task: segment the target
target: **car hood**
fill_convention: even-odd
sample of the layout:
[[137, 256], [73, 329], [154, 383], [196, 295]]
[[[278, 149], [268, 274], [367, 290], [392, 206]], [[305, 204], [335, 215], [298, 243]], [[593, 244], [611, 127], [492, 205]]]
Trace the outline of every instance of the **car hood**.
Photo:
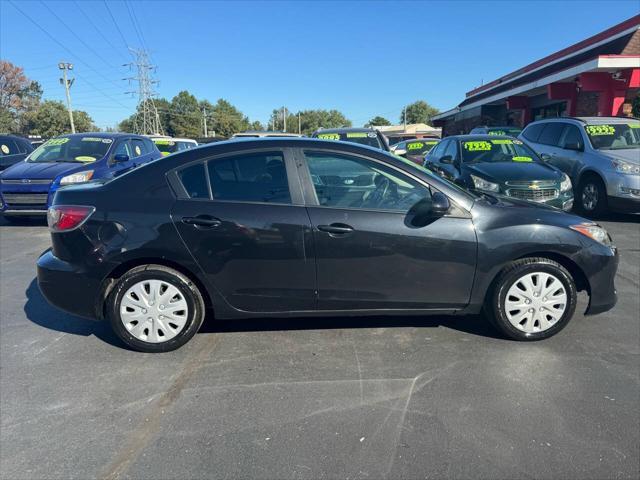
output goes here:
[[75, 162], [30, 162], [22, 161], [8, 168], [2, 172], [1, 177], [4, 179], [49, 179], [53, 180], [58, 176], [63, 173], [71, 172], [75, 170], [82, 170], [87, 168], [87, 164], [82, 164]]
[[486, 163], [468, 164], [467, 167], [470, 173], [496, 183], [503, 183], [507, 181], [547, 180], [560, 181], [563, 174], [553, 167], [539, 162], [497, 162], [495, 163]]
[[638, 165], [640, 165], [640, 151], [639, 147], [634, 149], [614, 150], [605, 151], [604, 154], [614, 160], [620, 160]]

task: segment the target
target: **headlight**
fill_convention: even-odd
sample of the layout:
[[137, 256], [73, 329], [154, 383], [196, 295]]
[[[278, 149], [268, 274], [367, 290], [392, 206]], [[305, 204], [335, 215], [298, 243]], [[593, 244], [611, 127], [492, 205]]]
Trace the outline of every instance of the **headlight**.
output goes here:
[[574, 225], [570, 226], [570, 228], [600, 243], [606, 246], [612, 246], [612, 240], [610, 236], [606, 230], [597, 224], [583, 223], [584, 224]]
[[565, 173], [564, 175], [560, 186], [561, 192], [565, 192], [571, 190], [572, 188], [572, 184], [570, 179]]
[[476, 189], [485, 191], [494, 192], [499, 192], [499, 184], [488, 181], [476, 176], [470, 175]]
[[625, 174], [640, 175], [640, 165], [638, 165], [623, 161], [619, 160], [612, 160], [612, 164], [616, 171]]
[[90, 180], [93, 176], [94, 170], [86, 170], [69, 175], [61, 178], [60, 185], [66, 185], [70, 184], [86, 182]]

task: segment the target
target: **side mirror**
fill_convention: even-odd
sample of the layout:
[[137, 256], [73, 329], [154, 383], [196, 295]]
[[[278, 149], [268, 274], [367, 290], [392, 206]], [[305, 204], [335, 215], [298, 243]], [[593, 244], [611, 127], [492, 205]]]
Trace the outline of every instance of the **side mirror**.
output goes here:
[[431, 208], [432, 216], [442, 216], [449, 212], [451, 206], [449, 200], [447, 196], [440, 192], [435, 192], [432, 196], [432, 206]]
[[453, 159], [451, 155], [446, 155], [440, 158], [440, 162], [444, 164], [452, 164], [454, 163]]
[[568, 143], [564, 145], [564, 148], [568, 150], [579, 151], [584, 151], [584, 147], [581, 142], [577, 142], [575, 143]]
[[115, 163], [119, 163], [128, 162], [129, 160], [129, 156], [125, 154], [115, 154], [113, 157], [113, 162]]
[[540, 155], [541, 160], [547, 162], [545, 161], [549, 161], [551, 158], [551, 156], [549, 154], [543, 153]]

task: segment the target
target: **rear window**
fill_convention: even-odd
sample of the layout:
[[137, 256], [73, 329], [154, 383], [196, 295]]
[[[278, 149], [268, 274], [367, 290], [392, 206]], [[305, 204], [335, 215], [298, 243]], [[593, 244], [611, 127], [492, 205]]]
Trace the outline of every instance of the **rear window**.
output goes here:
[[0, 156], [4, 156], [13, 155], [20, 153], [17, 146], [15, 140], [8, 138], [0, 139]]
[[315, 135], [316, 138], [321, 139], [328, 140], [343, 141], [365, 145], [377, 148], [382, 148], [379, 138], [375, 132], [331, 132], [333, 133], [328, 132], [324, 133], [319, 133]]

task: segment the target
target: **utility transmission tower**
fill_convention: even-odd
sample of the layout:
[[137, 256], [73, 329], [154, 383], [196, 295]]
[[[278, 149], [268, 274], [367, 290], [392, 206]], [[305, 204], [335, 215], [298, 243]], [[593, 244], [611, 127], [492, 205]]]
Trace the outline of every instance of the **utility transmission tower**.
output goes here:
[[162, 127], [160, 123], [157, 109], [153, 98], [156, 94], [153, 87], [160, 82], [152, 78], [152, 73], [156, 71], [156, 66], [151, 64], [146, 50], [130, 48], [131, 54], [135, 57], [135, 61], [123, 66], [129, 66], [130, 69], [135, 66], [137, 70], [137, 75], [133, 77], [129, 77], [124, 79], [125, 80], [137, 82], [139, 90], [127, 92], [126, 93], [138, 96], [138, 103], [135, 126], [136, 133], [145, 135], [154, 134], [163, 134]]

